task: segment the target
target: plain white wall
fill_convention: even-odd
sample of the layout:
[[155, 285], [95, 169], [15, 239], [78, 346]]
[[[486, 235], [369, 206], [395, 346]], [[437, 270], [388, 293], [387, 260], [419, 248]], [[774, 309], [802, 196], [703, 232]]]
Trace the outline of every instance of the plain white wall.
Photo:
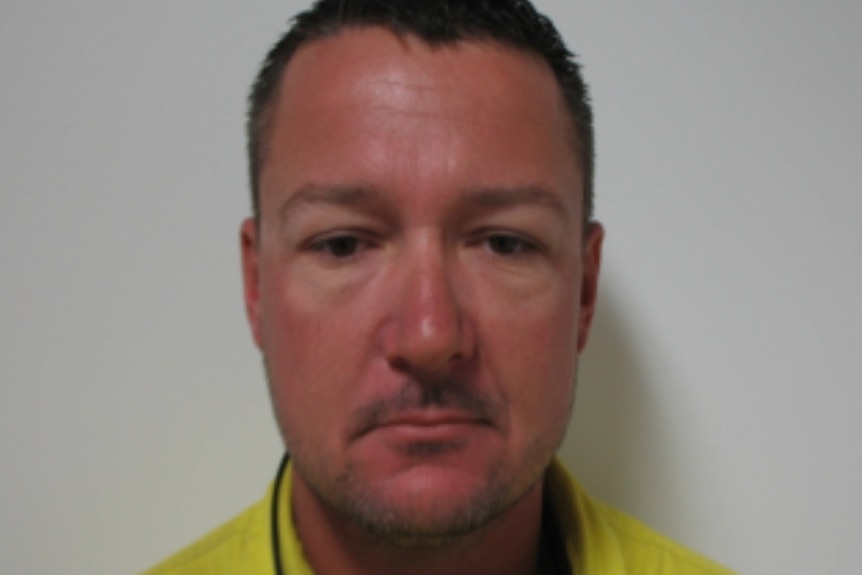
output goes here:
[[[862, 530], [859, 351], [862, 340], [862, 226], [862, 66], [861, 3], [847, 0], [696, 3], [679, 0], [640, 2], [545, 0], [537, 4], [553, 17], [582, 61], [594, 95], [598, 134], [598, 215], [609, 231], [597, 326], [581, 371], [579, 399], [564, 457], [593, 492], [743, 573], [855, 573], [862, 558], [857, 540]], [[267, 47], [304, 2], [203, 0], [138, 2], [9, 0], [0, 5], [0, 430], [0, 573], [136, 573], [262, 497], [281, 453], [258, 360], [243, 323], [236, 226], [248, 210], [242, 127], [246, 89]]]

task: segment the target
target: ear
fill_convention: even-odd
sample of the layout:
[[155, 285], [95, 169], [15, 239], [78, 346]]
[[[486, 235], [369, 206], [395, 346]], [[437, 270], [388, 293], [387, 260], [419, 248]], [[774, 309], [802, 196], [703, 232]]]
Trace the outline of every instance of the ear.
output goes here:
[[589, 222], [583, 239], [580, 302], [580, 309], [578, 321], [578, 334], [577, 351], [579, 355], [586, 346], [595, 310], [597, 300], [598, 284], [604, 234], [604, 230], [601, 224], [597, 222]]
[[240, 230], [241, 258], [243, 278], [245, 310], [254, 341], [259, 349], [261, 346], [260, 305], [259, 274], [259, 246], [258, 227], [253, 218], [247, 218], [242, 222]]

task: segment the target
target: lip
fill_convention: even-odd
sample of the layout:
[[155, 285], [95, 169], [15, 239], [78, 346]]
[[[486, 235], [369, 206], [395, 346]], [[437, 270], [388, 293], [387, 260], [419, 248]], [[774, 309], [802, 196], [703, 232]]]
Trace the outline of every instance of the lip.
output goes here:
[[427, 413], [421, 412], [417, 413], [401, 414], [391, 418], [381, 424], [380, 427], [399, 426], [422, 427], [432, 427], [445, 425], [468, 424], [487, 424], [487, 422], [473, 415], [454, 413]]
[[450, 432], [466, 426], [474, 426], [487, 427], [491, 425], [490, 421], [474, 414], [455, 411], [427, 410], [394, 414], [374, 423], [358, 435], [365, 435], [377, 431], [401, 431], [406, 433], [427, 434]]

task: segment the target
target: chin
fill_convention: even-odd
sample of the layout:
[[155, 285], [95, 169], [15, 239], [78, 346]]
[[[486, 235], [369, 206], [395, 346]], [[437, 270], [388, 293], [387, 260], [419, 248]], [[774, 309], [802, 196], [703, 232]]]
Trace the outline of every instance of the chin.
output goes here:
[[516, 492], [512, 474], [503, 472], [499, 465], [492, 465], [482, 473], [449, 468], [440, 465], [422, 464], [410, 468], [384, 480], [378, 478], [363, 480], [354, 476], [342, 476], [339, 481], [338, 495], [332, 503], [344, 515], [375, 537], [392, 544], [405, 547], [432, 547], [444, 545], [484, 527], [515, 503], [524, 494]]

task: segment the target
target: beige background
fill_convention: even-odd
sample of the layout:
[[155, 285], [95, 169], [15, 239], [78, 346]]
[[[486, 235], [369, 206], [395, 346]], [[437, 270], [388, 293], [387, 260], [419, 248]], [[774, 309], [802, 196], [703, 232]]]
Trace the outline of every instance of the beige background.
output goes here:
[[[593, 492], [746, 574], [858, 572], [862, 528], [860, 392], [862, 199], [862, 36], [859, 32], [862, 4], [849, 0], [731, 2], [544, 0], [538, 5], [552, 15], [584, 63], [594, 93], [598, 131], [598, 215], [609, 231], [598, 324], [583, 367], [576, 417], [563, 455]], [[10, 574], [135, 573], [232, 515], [263, 494], [280, 452], [257, 357], [243, 324], [236, 227], [248, 209], [242, 128], [245, 93], [256, 66], [299, 2], [4, 0], [0, 10], [0, 572]]]

